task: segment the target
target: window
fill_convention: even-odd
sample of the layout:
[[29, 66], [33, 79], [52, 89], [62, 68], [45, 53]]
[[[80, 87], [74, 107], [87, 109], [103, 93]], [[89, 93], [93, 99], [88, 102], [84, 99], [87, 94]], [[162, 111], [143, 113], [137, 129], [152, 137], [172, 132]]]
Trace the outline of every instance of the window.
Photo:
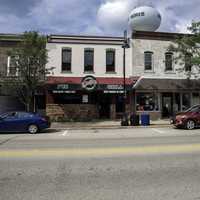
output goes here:
[[192, 65], [191, 61], [192, 55], [189, 53], [188, 52], [185, 56], [185, 71], [191, 71]]
[[106, 52], [106, 72], [115, 72], [115, 50], [113, 49], [107, 49]]
[[173, 69], [173, 53], [169, 52], [166, 52], [165, 55], [165, 70], [168, 71], [172, 71]]
[[182, 94], [182, 110], [187, 110], [190, 106], [191, 102], [190, 104], [190, 93], [186, 93]]
[[12, 58], [10, 57], [12, 56], [8, 56], [7, 61], [7, 76], [17, 76], [18, 75], [18, 71], [16, 67], [16, 64], [14, 63]]
[[158, 101], [158, 95], [157, 95], [153, 93], [137, 93], [136, 99], [137, 107], [137, 111], [155, 111], [159, 110]]
[[71, 48], [63, 48], [62, 51], [62, 71], [71, 71], [71, 62], [72, 52]]
[[145, 70], [152, 70], [152, 67], [153, 63], [152, 62], [153, 52], [147, 51], [148, 52], [144, 52], [144, 62]]
[[84, 50], [84, 70], [85, 72], [89, 71], [90, 73], [90, 71], [93, 72], [94, 64], [94, 49], [92, 49], [88, 48]]

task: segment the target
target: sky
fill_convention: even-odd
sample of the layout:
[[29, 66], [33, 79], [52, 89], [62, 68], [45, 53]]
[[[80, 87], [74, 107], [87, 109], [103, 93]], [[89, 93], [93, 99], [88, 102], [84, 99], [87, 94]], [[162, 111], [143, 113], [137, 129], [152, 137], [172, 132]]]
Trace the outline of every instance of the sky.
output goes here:
[[192, 20], [196, 21], [200, 21], [200, 0], [0, 0], [0, 33], [22, 33], [25, 31], [29, 31], [33, 30], [45, 34], [63, 34], [86, 35], [118, 36], [122, 36], [124, 30], [128, 28], [128, 17], [130, 13], [135, 7], [144, 5], [155, 7], [160, 13], [162, 17], [162, 22], [158, 31], [167, 32], [178, 32], [187, 33], [187, 27], [191, 24]]

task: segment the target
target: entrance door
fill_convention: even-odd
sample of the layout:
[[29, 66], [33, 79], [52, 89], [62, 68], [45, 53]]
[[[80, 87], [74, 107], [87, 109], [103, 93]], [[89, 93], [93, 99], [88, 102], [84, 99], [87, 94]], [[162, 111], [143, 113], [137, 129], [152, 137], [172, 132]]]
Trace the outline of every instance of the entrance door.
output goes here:
[[173, 94], [171, 93], [163, 93], [162, 96], [162, 117], [164, 118], [168, 118], [173, 115]]
[[110, 117], [110, 110], [111, 98], [109, 94], [101, 94], [103, 95], [99, 95], [99, 115], [101, 119], [109, 119]]

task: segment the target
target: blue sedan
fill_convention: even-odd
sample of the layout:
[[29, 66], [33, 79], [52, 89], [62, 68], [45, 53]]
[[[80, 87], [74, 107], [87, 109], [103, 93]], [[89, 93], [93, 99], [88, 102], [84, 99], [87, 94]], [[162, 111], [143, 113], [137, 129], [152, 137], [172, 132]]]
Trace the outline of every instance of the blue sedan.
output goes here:
[[33, 113], [25, 112], [9, 112], [0, 115], [0, 132], [28, 132], [32, 134], [38, 133], [39, 132], [50, 127], [50, 123], [49, 118], [40, 116], [41, 115]]

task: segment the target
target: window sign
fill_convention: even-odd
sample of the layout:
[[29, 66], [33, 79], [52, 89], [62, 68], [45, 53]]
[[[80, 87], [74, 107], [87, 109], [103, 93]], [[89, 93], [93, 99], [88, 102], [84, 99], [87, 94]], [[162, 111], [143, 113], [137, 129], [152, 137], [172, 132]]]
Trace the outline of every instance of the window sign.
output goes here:
[[82, 103], [88, 103], [88, 95], [83, 95], [82, 98]]

